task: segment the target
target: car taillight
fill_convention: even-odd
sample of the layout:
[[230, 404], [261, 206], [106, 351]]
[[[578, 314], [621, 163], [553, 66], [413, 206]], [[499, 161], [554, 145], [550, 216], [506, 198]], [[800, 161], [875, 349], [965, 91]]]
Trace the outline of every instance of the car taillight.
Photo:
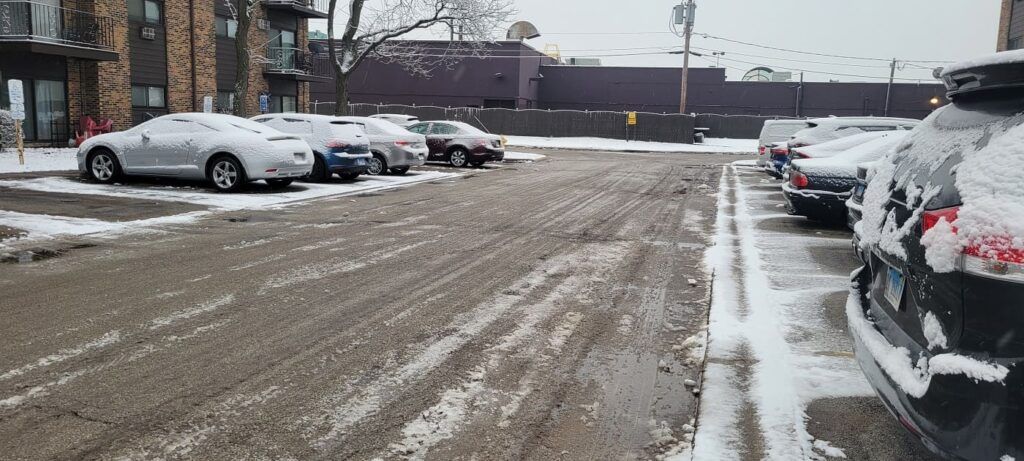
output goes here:
[[337, 139], [331, 139], [327, 141], [326, 146], [329, 148], [337, 148], [342, 149], [347, 148], [351, 146], [351, 144], [343, 140]]
[[759, 155], [764, 155], [766, 151], [766, 146], [763, 146], [763, 145], [759, 147]]
[[799, 171], [791, 170], [790, 173], [790, 184], [798, 189], [806, 187], [809, 185], [809, 181], [808, 177]]
[[411, 145], [412, 143], [408, 141], [395, 141], [394, 144], [399, 147], [406, 147]]
[[[966, 273], [989, 278], [1024, 283], [1024, 250], [1014, 247], [1014, 239], [1008, 236], [972, 237], [967, 246], [962, 249], [961, 270]], [[941, 219], [952, 225], [957, 220], [960, 207], [951, 207], [943, 209], [927, 211], [922, 215], [922, 235], [936, 226]], [[952, 226], [952, 232], [959, 233], [957, 226]]]
[[788, 149], [784, 148], [774, 148], [770, 150], [773, 155], [788, 155]]

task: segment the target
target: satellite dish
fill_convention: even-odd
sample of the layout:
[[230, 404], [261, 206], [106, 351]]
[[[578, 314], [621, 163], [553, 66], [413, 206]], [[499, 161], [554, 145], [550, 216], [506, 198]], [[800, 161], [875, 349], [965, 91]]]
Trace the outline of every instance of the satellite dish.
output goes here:
[[541, 35], [537, 28], [531, 23], [527, 21], [519, 21], [511, 25], [507, 33], [507, 39], [512, 40], [516, 40], [533, 39], [541, 36]]
[[771, 69], [767, 67], [755, 67], [742, 76], [742, 81], [763, 82], [772, 82], [772, 76], [775, 72]]

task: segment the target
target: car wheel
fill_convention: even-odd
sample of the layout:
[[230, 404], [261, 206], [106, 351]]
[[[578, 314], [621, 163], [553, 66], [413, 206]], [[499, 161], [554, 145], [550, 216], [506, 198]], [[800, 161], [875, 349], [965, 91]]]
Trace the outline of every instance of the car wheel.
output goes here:
[[357, 179], [360, 175], [360, 173], [339, 173], [338, 175], [341, 179], [349, 181]]
[[407, 166], [402, 166], [404, 167], [399, 167], [393, 168], [390, 170], [392, 174], [397, 175], [403, 175], [407, 174], [411, 167]]
[[294, 179], [267, 179], [266, 182], [271, 189], [283, 189], [289, 186], [293, 183]]
[[120, 166], [116, 157], [112, 152], [106, 149], [99, 149], [89, 156], [87, 164], [88, 166], [88, 174], [91, 179], [97, 182], [108, 184], [115, 182], [119, 179], [122, 173]]
[[468, 152], [461, 148], [456, 148], [450, 152], [449, 157], [449, 163], [454, 167], [461, 168], [466, 166], [469, 161], [468, 156]]
[[476, 168], [482, 167], [486, 162], [484, 161], [473, 161], [469, 163]]
[[222, 192], [236, 192], [242, 189], [246, 181], [244, 170], [239, 162], [235, 158], [227, 156], [221, 156], [214, 160], [209, 172], [209, 179], [215, 187]]
[[387, 163], [385, 159], [381, 155], [374, 153], [372, 158], [368, 159], [368, 163], [367, 174], [372, 175], [380, 175], [385, 174], [388, 170]]
[[314, 153], [314, 165], [310, 174], [306, 179], [308, 182], [324, 182], [329, 179], [330, 175], [327, 171], [326, 163], [322, 156], [317, 153]]

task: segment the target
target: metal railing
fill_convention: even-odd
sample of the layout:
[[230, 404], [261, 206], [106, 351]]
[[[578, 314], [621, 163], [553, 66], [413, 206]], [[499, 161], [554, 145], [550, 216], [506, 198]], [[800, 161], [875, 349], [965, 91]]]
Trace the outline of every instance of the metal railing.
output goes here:
[[265, 73], [304, 75], [314, 77], [327, 78], [331, 77], [333, 70], [328, 56], [311, 53], [297, 48], [277, 47], [268, 47], [266, 56]]
[[26, 40], [105, 50], [113, 50], [113, 20], [109, 17], [95, 15], [90, 13], [23, 0], [0, 0], [0, 41]]
[[329, 10], [329, 0], [264, 0], [265, 3], [270, 6], [286, 6], [304, 8], [320, 12], [326, 14]]

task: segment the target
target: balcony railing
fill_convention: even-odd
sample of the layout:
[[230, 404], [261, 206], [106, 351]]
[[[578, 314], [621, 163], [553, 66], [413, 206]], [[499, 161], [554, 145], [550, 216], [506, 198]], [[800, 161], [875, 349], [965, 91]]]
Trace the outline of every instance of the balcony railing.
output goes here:
[[0, 42], [32, 42], [109, 51], [113, 51], [113, 22], [111, 18], [75, 10], [22, 0], [0, 0]]
[[292, 76], [300, 80], [312, 80], [329, 79], [332, 75], [333, 70], [328, 56], [312, 53], [296, 48], [269, 47], [266, 56], [267, 60], [264, 71], [265, 73]]
[[306, 17], [323, 18], [327, 17], [329, 9], [329, 0], [263, 0], [268, 8], [281, 9], [286, 9]]

